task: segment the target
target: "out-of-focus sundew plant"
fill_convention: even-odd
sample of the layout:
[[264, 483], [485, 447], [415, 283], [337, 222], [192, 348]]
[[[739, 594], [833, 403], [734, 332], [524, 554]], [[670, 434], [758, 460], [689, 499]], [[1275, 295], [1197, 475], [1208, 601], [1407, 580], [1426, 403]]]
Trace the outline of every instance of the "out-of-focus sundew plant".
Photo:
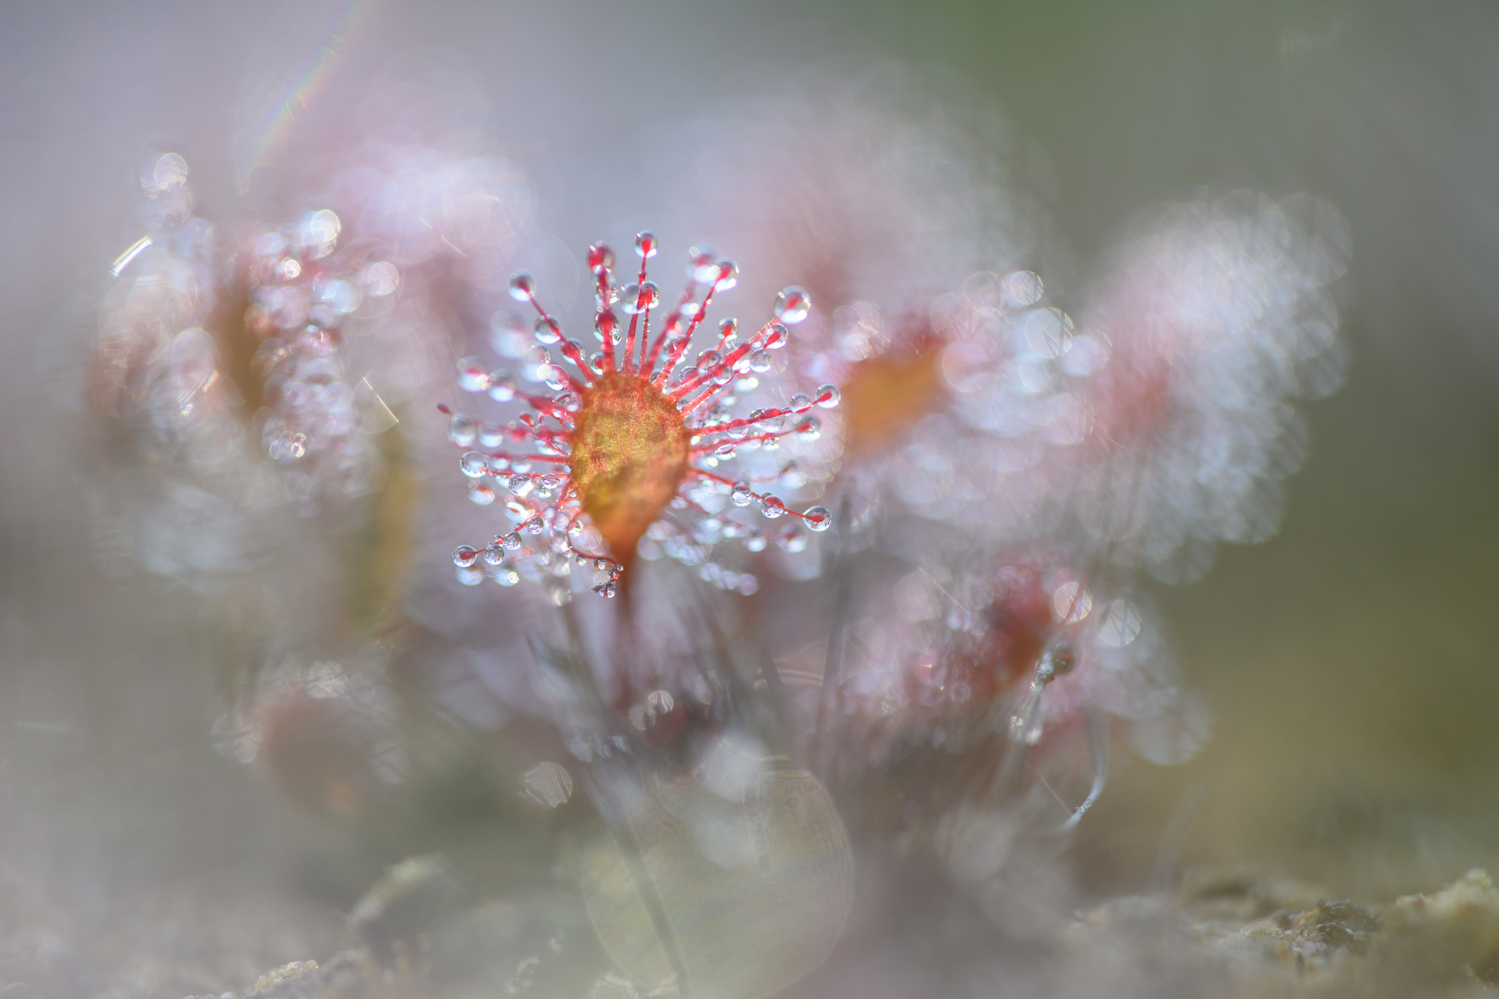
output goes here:
[[[107, 159], [122, 180], [89, 201], [122, 222], [66, 278], [85, 334], [72, 351], [35, 351], [66, 420], [21, 434], [71, 457], [34, 594], [18, 575], [7, 655], [67, 655], [86, 665], [53, 677], [9, 665], [0, 701], [0, 992], [24, 996], [533, 996], [755, 998], [768, 995], [1475, 994], [1499, 983], [1499, 896], [1465, 840], [1489, 812], [1380, 789], [1360, 767], [1349, 673], [1295, 667], [1315, 644], [1282, 645], [1266, 564], [1295, 579], [1330, 526], [1324, 494], [1349, 459], [1318, 479], [1309, 425], [1372, 410], [1349, 366], [1353, 290], [1365, 252], [1368, 199], [1333, 170], [1268, 170], [1252, 157], [1192, 160], [1082, 115], [1121, 149], [1085, 161], [1064, 100], [975, 48], [998, 16], [968, 9], [827, 14], [667, 9], [403, 10], [358, 0], [280, 12], [289, 30], [242, 43], [260, 56], [192, 99], [127, 86]], [[1310, 51], [1378, 48], [1356, 13], [1264, 11], [1279, 33], [1246, 45], [1295, 82]], [[1279, 854], [1249, 813], [1284, 787], [1308, 799], [1262, 820], [1287, 827]], [[1329, 726], [1325, 759], [1289, 751], [1283, 718]], [[633, 61], [615, 93], [600, 54], [670, 53], [660, 68]], [[1063, 30], [1034, 11], [1004, 26], [1016, 39]], [[1101, 100], [1112, 49], [1073, 75]], [[1238, 619], [1202, 593], [1233, 593], [1259, 580]], [[192, 63], [200, 24], [162, 30]], [[1209, 114], [1195, 111], [1170, 127], [1217, 135]], [[87, 582], [58, 582], [58, 561], [88, 564]], [[1161, 40], [1126, 24], [1126, 43], [1158, 52]], [[175, 122], [194, 103], [214, 128]], [[1139, 183], [1151, 154], [1172, 170]], [[1303, 502], [1323, 519], [1297, 533]]]

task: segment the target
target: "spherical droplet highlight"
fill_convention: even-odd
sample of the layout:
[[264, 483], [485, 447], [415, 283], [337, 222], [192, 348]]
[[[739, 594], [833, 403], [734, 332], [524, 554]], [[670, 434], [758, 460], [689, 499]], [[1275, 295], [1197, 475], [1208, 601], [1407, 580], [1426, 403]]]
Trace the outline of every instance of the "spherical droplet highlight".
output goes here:
[[536, 290], [536, 280], [528, 271], [518, 271], [511, 276], [509, 283], [509, 292], [512, 298], [521, 302], [529, 302], [534, 298]]
[[775, 318], [788, 325], [795, 325], [805, 320], [809, 314], [812, 306], [810, 295], [800, 286], [788, 286], [779, 293], [772, 311]]

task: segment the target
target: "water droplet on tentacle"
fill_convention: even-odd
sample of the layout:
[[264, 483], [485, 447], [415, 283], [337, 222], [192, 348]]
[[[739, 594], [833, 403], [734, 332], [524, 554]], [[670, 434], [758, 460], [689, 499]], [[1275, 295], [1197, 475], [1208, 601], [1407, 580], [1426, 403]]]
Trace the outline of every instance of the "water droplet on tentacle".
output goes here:
[[812, 306], [810, 295], [799, 286], [789, 286], [780, 292], [773, 307], [773, 314], [776, 319], [789, 325], [794, 325], [806, 320]]
[[509, 283], [509, 292], [512, 298], [521, 302], [529, 302], [533, 300], [536, 292], [536, 280], [528, 271], [518, 271], [511, 276]]

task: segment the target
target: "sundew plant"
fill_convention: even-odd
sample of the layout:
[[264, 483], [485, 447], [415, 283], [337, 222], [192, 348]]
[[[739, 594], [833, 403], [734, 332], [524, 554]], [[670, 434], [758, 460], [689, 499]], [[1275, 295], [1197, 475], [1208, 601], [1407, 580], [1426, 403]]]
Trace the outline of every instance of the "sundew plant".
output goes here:
[[[1209, 735], [1207, 708], [1180, 680], [1145, 580], [1186, 583], [1208, 571], [1217, 544], [1268, 539], [1284, 515], [1280, 484], [1307, 456], [1307, 433], [1293, 400], [1326, 396], [1344, 375], [1341, 284], [1349, 253], [1341, 218], [1321, 199], [1236, 192], [1167, 206], [1144, 217], [1080, 289], [1042, 278], [1052, 230], [964, 119], [848, 89], [775, 99], [702, 128], [684, 163], [735, 161], [742, 183], [679, 187], [685, 287], [674, 300], [651, 277], [666, 242], [642, 230], [625, 264], [602, 242], [580, 254], [590, 307], [573, 316], [538, 278], [537, 197], [522, 171], [466, 122], [426, 136], [419, 109], [315, 161], [281, 217], [202, 218], [181, 151], [153, 148], [139, 176], [139, 230], [112, 265], [85, 389], [104, 448], [96, 533], [111, 558], [187, 587], [203, 615], [223, 710], [204, 738], [263, 777], [342, 845], [397, 865], [351, 908], [341, 955], [256, 988], [377, 989], [750, 999], [800, 985], [818, 995], [852, 991], [889, 947], [918, 964], [961, 936], [965, 975], [986, 976], [991, 952], [1034, 970], [1030, 941], [1056, 939], [1080, 895], [1067, 878], [1066, 845], [1108, 790], [1111, 754], [1125, 748], [1161, 766], [1187, 760]], [[942, 926], [909, 934], [908, 907]], [[724, 311], [755, 284], [742, 321]]]
[[[466, 450], [459, 461], [475, 501], [487, 506], [497, 495], [486, 480], [497, 479], [509, 495], [503, 510], [519, 526], [498, 536], [481, 551], [485, 563], [502, 581], [515, 578], [520, 564], [533, 574], [568, 573], [561, 556], [598, 571], [593, 591], [611, 598], [647, 532], [662, 540], [694, 535], [690, 516], [714, 517], [705, 504], [712, 495], [727, 495], [736, 508], [754, 504], [766, 520], [789, 515], [818, 533], [831, 527], [832, 515], [820, 505], [799, 513], [724, 468], [739, 450], [775, 450], [784, 436], [816, 439], [820, 425], [811, 410], [838, 406], [838, 387], [825, 383], [812, 395], [798, 393], [780, 405], [733, 416], [730, 407], [772, 367], [772, 351], [786, 347], [789, 325], [806, 319], [812, 304], [803, 289], [788, 286], [775, 300], [772, 318], [739, 343], [738, 321], [729, 317], [717, 324], [713, 344], [689, 360], [687, 354], [716, 294], [735, 287], [738, 265], [695, 246], [689, 257], [687, 286], [676, 305], [662, 309], [660, 290], [647, 279], [647, 261], [658, 252], [655, 235], [642, 231], [634, 241], [641, 263], [636, 280], [621, 288], [612, 281], [613, 252], [602, 243], [588, 248], [588, 266], [595, 280], [594, 334], [603, 349], [587, 359], [578, 340], [565, 339], [561, 324], [539, 303], [535, 279], [520, 271], [510, 281], [511, 296], [534, 307], [536, 349], [526, 358], [553, 396], [518, 395], [515, 376], [466, 358], [460, 363], [459, 386], [503, 402], [519, 398], [529, 410], [502, 427], [453, 413], [448, 437], [458, 446], [488, 445], [489, 451]], [[697, 547], [683, 546], [679, 558], [713, 567], [713, 580], [724, 588], [753, 594], [757, 580], [704, 561]], [[716, 518], [714, 534], [764, 548], [765, 531], [740, 519]], [[474, 566], [481, 552], [464, 545], [453, 554], [460, 571]], [[552, 363], [546, 347], [554, 345], [573, 369]], [[652, 309], [665, 316], [652, 340]], [[492, 449], [502, 443], [531, 447], [530, 451]], [[614, 310], [617, 303], [629, 317], [627, 330]]]

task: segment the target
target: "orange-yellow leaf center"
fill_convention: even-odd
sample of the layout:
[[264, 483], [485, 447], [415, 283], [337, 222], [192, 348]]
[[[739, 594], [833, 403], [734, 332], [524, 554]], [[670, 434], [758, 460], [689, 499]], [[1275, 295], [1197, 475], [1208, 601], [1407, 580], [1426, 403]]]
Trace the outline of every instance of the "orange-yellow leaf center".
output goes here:
[[936, 408], [944, 394], [938, 370], [938, 356], [935, 350], [927, 349], [904, 355], [875, 357], [856, 363], [842, 387], [841, 409], [844, 415], [846, 430], [846, 447], [849, 453], [856, 454], [877, 450], [893, 442], [894, 438]]
[[571, 439], [572, 453], [569, 461], [574, 488], [583, 509], [608, 544], [613, 557], [626, 564], [633, 558], [637, 542], [671, 499], [688, 472], [691, 434], [678, 407], [646, 378], [609, 370], [584, 392]]

